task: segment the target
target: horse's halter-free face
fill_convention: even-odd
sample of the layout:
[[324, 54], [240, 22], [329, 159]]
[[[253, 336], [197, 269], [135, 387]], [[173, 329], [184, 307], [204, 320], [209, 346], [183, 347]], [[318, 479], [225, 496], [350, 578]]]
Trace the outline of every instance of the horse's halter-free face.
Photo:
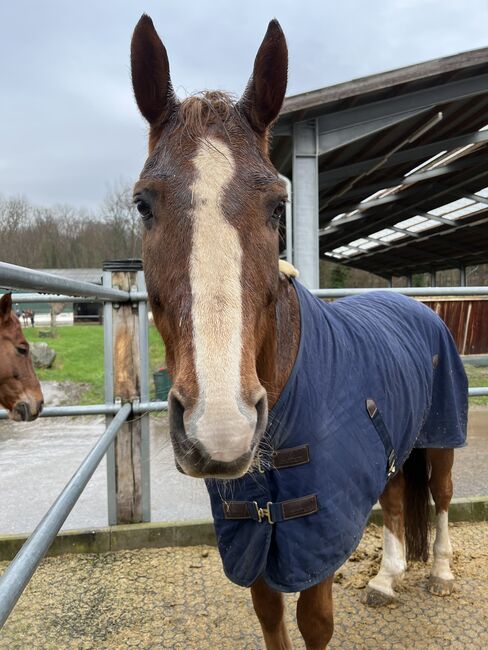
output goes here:
[[170, 430], [177, 463], [184, 472], [192, 476], [230, 478], [243, 475], [248, 469], [267, 425], [267, 395], [258, 377], [259, 358], [272, 343], [269, 332], [278, 291], [278, 224], [287, 199], [285, 188], [268, 158], [267, 129], [280, 111], [286, 88], [287, 70], [287, 48], [279, 23], [272, 20], [256, 57], [253, 74], [242, 98], [235, 104], [225, 93], [211, 92], [179, 102], [172, 91], [167, 54], [149, 17], [143, 16], [134, 30], [131, 48], [132, 79], [138, 108], [150, 124], [149, 157], [134, 190], [134, 199], [144, 222], [143, 252], [146, 283], [156, 325], [165, 342], [167, 363], [174, 383], [169, 396]]
[[30, 421], [36, 419], [42, 410], [43, 404], [43, 397], [40, 385], [34, 371], [29, 352], [29, 346], [22, 332], [19, 320], [12, 310], [11, 294], [5, 294], [0, 300], [0, 405], [8, 410], [10, 418], [17, 421]]

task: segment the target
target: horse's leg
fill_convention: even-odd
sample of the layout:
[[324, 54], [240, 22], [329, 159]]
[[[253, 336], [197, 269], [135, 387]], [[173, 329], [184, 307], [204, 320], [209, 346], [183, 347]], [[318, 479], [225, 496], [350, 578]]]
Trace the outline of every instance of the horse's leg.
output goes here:
[[383, 550], [380, 568], [378, 574], [369, 581], [363, 597], [363, 602], [372, 606], [380, 606], [391, 602], [397, 597], [394, 588], [396, 582], [401, 579], [406, 569], [404, 516], [404, 502], [405, 482], [403, 473], [401, 472], [389, 481], [379, 500], [383, 511]]
[[284, 620], [284, 599], [283, 594], [272, 589], [267, 585], [263, 579], [258, 579], [251, 587], [251, 591], [254, 608], [261, 625], [267, 650], [291, 650], [292, 646]]
[[453, 492], [451, 473], [454, 457], [454, 449], [427, 449], [427, 457], [431, 466], [431, 474], [429, 486], [435, 504], [436, 516], [436, 532], [433, 550], [433, 564], [429, 580], [428, 588], [431, 593], [441, 596], [451, 595], [454, 585], [454, 577], [451, 571], [450, 562], [452, 555], [452, 550], [448, 528], [448, 510]]
[[304, 639], [307, 650], [322, 650], [326, 648], [333, 634], [333, 609], [332, 588], [334, 576], [332, 575], [320, 583], [308, 589], [301, 592], [297, 604], [297, 621], [299, 629]]

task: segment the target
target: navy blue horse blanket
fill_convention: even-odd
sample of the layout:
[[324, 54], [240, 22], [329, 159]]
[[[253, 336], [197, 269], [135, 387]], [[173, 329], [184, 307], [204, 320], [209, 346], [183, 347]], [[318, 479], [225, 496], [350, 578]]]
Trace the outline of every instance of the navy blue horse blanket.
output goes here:
[[301, 591], [322, 581], [340, 567], [358, 545], [371, 510], [386, 486], [387, 480], [399, 470], [413, 448], [454, 448], [466, 445], [467, 379], [452, 337], [442, 320], [427, 306], [401, 295], [377, 291], [324, 304], [295, 281], [301, 312], [301, 338], [294, 368], [270, 416], [258, 459], [258, 468], [241, 478], [230, 481], [207, 480], [219, 548], [226, 575], [238, 585], [249, 586], [260, 576], [274, 589], [287, 592]]

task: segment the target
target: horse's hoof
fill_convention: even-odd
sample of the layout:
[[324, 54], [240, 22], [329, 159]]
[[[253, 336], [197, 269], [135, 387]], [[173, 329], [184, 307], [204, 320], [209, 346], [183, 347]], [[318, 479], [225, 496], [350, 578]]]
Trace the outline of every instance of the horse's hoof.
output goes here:
[[379, 607], [384, 606], [390, 604], [396, 600], [395, 595], [391, 595], [375, 589], [369, 586], [367, 586], [364, 591], [361, 598], [362, 603], [367, 605], [371, 607]]
[[428, 591], [433, 594], [439, 596], [447, 596], [451, 595], [454, 589], [454, 580], [452, 579], [447, 580], [431, 575], [428, 582]]

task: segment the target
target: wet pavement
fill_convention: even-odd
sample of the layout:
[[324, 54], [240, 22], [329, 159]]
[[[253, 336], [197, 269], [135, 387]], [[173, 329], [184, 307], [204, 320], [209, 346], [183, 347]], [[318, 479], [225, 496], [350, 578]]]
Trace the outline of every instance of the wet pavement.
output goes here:
[[[44, 560], [9, 619], [0, 637], [0, 650], [123, 650], [131, 648], [142, 650], [251, 650], [263, 647], [260, 629], [252, 608], [249, 590], [235, 586], [224, 576], [216, 548], [201, 547], [148, 549], [96, 555], [68, 555]], [[456, 590], [450, 597], [442, 598], [428, 594], [426, 587], [428, 567], [420, 563], [412, 563], [398, 591], [398, 602], [389, 606], [370, 609], [361, 603], [362, 588], [378, 569], [381, 533], [378, 527], [369, 527], [358, 549], [336, 575], [334, 590], [335, 630], [329, 650], [467, 650], [485, 650], [488, 646], [488, 600], [486, 586], [488, 582], [488, 523], [453, 525], [450, 530], [454, 551], [453, 571], [456, 578]], [[294, 649], [304, 649], [295, 621], [294, 614], [296, 595], [286, 595], [287, 619]], [[7, 564], [1, 563], [0, 573]]]
[[[92, 417], [60, 418], [41, 418], [32, 423], [17, 423], [6, 420], [0, 421], [0, 534], [29, 532], [33, 530], [105, 429], [105, 420], [103, 416]], [[183, 476], [175, 468], [171, 446], [169, 439], [166, 413], [151, 417], [151, 493], [153, 521], [186, 520], [211, 517], [207, 493], [203, 481]], [[102, 461], [65, 523], [62, 530], [106, 526], [108, 520], [107, 509], [106, 464]], [[42, 386], [46, 403], [53, 407], [65, 402], [65, 394], [55, 382], [44, 382]]]
[[[0, 534], [29, 532], [35, 527], [105, 428], [104, 417], [43, 418], [29, 424], [0, 421]], [[202, 481], [183, 476], [175, 468], [168, 434], [166, 413], [151, 417], [151, 485], [152, 521], [190, 520], [211, 517], [207, 494]], [[457, 451], [454, 472], [455, 497], [488, 496], [488, 407], [473, 407], [470, 412], [469, 446]], [[107, 524], [106, 482], [106, 464], [101, 463], [62, 529], [99, 527]], [[55, 405], [65, 401], [65, 393], [55, 383], [47, 382], [43, 384], [47, 404]]]

